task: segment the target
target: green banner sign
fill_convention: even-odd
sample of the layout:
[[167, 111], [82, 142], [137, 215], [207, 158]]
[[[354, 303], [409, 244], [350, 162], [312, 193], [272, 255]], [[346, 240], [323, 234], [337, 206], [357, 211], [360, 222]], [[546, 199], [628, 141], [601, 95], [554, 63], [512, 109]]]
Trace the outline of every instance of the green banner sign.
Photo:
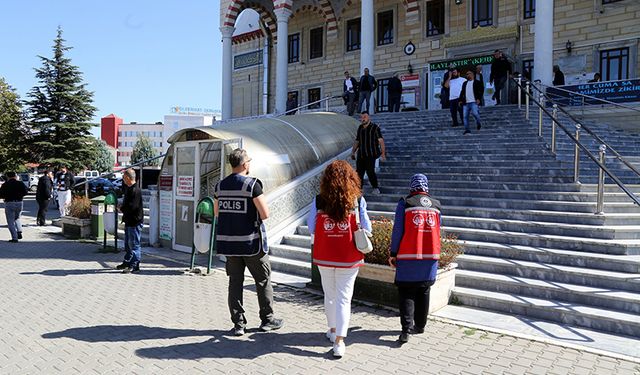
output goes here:
[[485, 55], [487, 56], [482, 56], [466, 58], [444, 61], [433, 63], [429, 63], [430, 71], [447, 70], [449, 66], [453, 64], [457, 67], [462, 66], [474, 66], [479, 65], [490, 64], [493, 60], [493, 55]]

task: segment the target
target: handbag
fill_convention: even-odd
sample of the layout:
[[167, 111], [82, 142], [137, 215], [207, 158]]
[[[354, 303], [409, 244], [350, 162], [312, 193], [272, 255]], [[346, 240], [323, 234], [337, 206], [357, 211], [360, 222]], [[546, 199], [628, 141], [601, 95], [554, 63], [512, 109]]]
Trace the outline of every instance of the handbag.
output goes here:
[[354, 233], [354, 239], [357, 250], [364, 254], [368, 254], [373, 250], [373, 246], [370, 239], [372, 235], [370, 232], [362, 228], [360, 222], [360, 218], [359, 203], [360, 202], [356, 201], [356, 222], [358, 229]]

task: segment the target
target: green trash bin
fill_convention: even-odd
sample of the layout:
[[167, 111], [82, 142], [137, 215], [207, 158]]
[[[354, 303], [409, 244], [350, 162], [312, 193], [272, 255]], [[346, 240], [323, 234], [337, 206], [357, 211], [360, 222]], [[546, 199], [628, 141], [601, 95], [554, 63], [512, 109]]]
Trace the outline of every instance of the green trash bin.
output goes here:
[[100, 240], [103, 238], [104, 226], [103, 216], [104, 212], [104, 204], [105, 196], [99, 196], [92, 199], [90, 203], [91, 211], [91, 238], [95, 240]]

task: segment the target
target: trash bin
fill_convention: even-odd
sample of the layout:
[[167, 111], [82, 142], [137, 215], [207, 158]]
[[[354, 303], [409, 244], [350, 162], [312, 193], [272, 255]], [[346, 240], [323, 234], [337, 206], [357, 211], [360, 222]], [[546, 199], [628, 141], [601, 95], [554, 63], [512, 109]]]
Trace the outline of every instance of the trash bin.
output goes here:
[[104, 232], [103, 216], [104, 210], [104, 204], [105, 196], [99, 196], [94, 198], [90, 200], [91, 214], [91, 238], [95, 240], [102, 239]]
[[214, 207], [214, 203], [213, 199], [209, 197], [205, 197], [199, 201], [196, 208], [194, 224], [194, 229], [193, 244], [191, 262], [191, 270], [194, 271], [196, 252], [201, 254], [209, 252], [209, 257], [207, 273], [210, 273], [213, 255], [215, 251], [214, 246], [214, 232], [215, 226]]
[[114, 193], [109, 193], [107, 196], [103, 197], [104, 207], [104, 215], [103, 219], [104, 227], [104, 231], [109, 234], [114, 235], [117, 233], [117, 222], [118, 218], [117, 205], [118, 202], [117, 197]]

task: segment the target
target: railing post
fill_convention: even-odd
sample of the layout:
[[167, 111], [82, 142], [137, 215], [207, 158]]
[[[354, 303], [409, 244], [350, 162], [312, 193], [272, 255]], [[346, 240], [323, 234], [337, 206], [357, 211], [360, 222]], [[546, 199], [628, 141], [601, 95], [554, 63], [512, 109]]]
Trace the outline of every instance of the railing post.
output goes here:
[[325, 111], [328, 112], [329, 112], [329, 95], [326, 95], [325, 100]]
[[520, 74], [517, 79], [518, 87], [517, 86], [518, 96], [518, 109], [521, 109], [521, 98], [522, 92], [521, 88], [522, 82], [522, 77]]
[[529, 113], [530, 113], [529, 102], [530, 83], [528, 80], [526, 83], [525, 98], [526, 114], [525, 116], [528, 121], [530, 116]]
[[579, 183], [580, 156], [579, 151], [580, 149], [578, 144], [580, 139], [580, 131], [581, 127], [580, 123], [575, 125], [576, 129], [575, 136], [576, 142], [574, 148], [574, 183]]
[[541, 92], [539, 95], [539, 101], [540, 105], [539, 109], [538, 130], [538, 137], [542, 137], [543, 120], [543, 116], [544, 114], [543, 109], [545, 106], [545, 100], [544, 96]]
[[[598, 176], [597, 197], [596, 214], [604, 214], [604, 178], [605, 180], [604, 170], [600, 166]], [[605, 162], [605, 158], [606, 146], [604, 145], [600, 145], [599, 150], [599, 160], [601, 165], [604, 166]]]
[[554, 155], [556, 152], [556, 123], [558, 115], [558, 108], [557, 104], [553, 104], [552, 120], [552, 124], [551, 145], [551, 151]]

